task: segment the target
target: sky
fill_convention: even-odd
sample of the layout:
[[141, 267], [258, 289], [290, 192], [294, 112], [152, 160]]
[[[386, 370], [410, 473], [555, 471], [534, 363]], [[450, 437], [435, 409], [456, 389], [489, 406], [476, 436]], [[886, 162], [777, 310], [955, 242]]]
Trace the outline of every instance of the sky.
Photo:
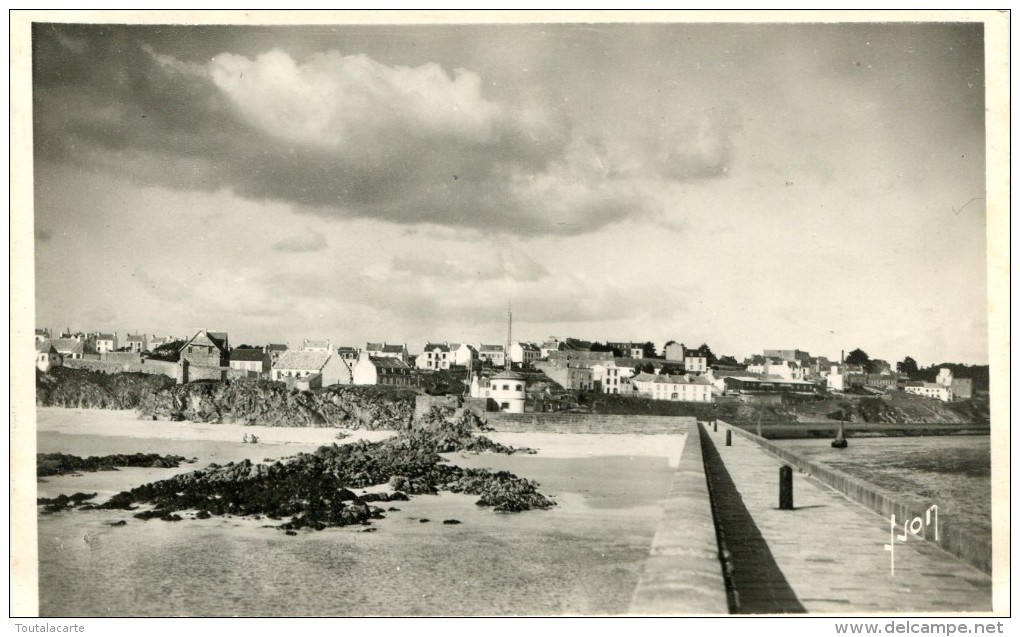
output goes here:
[[888, 361], [988, 363], [983, 26], [960, 23], [708, 24], [408, 25], [281, 27], [34, 24], [33, 33], [34, 224], [37, 327], [189, 335], [201, 328], [229, 332], [232, 345], [331, 338], [336, 346], [386, 340], [419, 352], [426, 341], [503, 343], [511, 303], [514, 339], [542, 340], [552, 335], [604, 341], [675, 341], [742, 358], [766, 349], [799, 349], [834, 358], [857, 347]]

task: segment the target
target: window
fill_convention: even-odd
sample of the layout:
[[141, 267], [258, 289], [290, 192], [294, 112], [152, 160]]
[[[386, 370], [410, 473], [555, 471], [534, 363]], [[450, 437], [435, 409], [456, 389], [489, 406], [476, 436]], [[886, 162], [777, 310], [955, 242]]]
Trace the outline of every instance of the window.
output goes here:
[[505, 391], [509, 390], [509, 385], [506, 385], [506, 384], [502, 386], [502, 389]]
[[515, 387], [515, 388], [517, 391], [521, 391], [522, 390], [522, 386], [519, 384], [518, 383]]
[[508, 402], [503, 402], [500, 404], [500, 408], [506, 410], [504, 409], [509, 409], [509, 405], [510, 406]]

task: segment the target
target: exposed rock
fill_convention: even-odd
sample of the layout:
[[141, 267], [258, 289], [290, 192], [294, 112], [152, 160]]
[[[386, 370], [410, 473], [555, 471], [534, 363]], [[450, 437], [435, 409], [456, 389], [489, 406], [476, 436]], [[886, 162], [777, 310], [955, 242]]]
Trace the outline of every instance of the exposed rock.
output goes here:
[[79, 408], [130, 409], [139, 407], [144, 398], [174, 385], [174, 379], [161, 374], [125, 373], [106, 374], [82, 369], [55, 367], [45, 373], [36, 371], [36, 404], [40, 406]]
[[312, 453], [299, 454], [290, 460], [258, 464], [246, 460], [182, 474], [117, 494], [101, 506], [108, 509], [130, 508], [136, 504], [151, 504], [155, 509], [134, 514], [139, 519], [158, 518], [175, 522], [175, 511], [194, 510], [211, 515], [264, 516], [274, 519], [288, 519], [278, 527], [285, 530], [363, 524], [384, 517], [385, 510], [367, 503], [408, 500], [405, 492], [356, 494], [352, 489], [364, 489], [389, 482], [392, 476], [403, 476], [411, 493], [434, 493], [442, 489], [482, 496], [478, 503], [504, 512], [547, 508], [556, 504], [537, 491], [537, 484], [504, 471], [495, 473], [479, 469], [465, 470], [445, 463], [437, 450], [472, 444], [476, 438], [457, 424], [442, 422], [419, 427], [379, 442], [359, 441], [351, 444], [322, 446]]
[[74, 455], [58, 453], [37, 454], [37, 476], [61, 475], [83, 471], [88, 472], [116, 470], [116, 467], [143, 467], [174, 468], [179, 467], [181, 462], [188, 462], [184, 457], [171, 455], [161, 456], [157, 454], [118, 454], [107, 456], [82, 458]]
[[260, 380], [234, 380], [222, 382], [198, 382], [164, 388], [139, 402], [138, 411], [140, 418], [179, 419], [200, 422], [218, 422], [276, 426], [340, 427], [354, 429], [405, 429], [413, 420], [415, 391], [410, 388], [382, 386], [335, 386], [312, 391], [298, 391], [288, 388], [284, 383]]
[[443, 524], [448, 525], [458, 525], [462, 522], [456, 519], [447, 519], [443, 521]]

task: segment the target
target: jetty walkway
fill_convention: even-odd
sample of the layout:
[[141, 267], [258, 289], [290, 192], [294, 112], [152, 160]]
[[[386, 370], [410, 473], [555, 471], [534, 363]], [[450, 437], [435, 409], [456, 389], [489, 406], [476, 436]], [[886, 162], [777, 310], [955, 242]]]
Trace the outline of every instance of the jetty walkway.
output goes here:
[[[690, 470], [697, 461], [702, 461], [710, 499], [711, 515], [702, 513], [697, 493], [691, 489], [693, 475], [674, 485], [683, 498], [683, 507], [697, 509], [695, 516], [668, 508], [656, 538], [656, 545], [679, 547], [683, 541], [667, 529], [678, 525], [693, 546], [660, 551], [654, 546], [630, 611], [634, 615], [699, 613], [692, 605], [701, 605], [700, 613], [717, 614], [721, 612], [756, 614], [810, 613], [839, 614], [986, 612], [992, 611], [992, 577], [926, 540], [893, 538], [889, 520], [806, 474], [793, 469], [793, 509], [779, 509], [779, 471], [785, 462], [761, 448], [756, 441], [732, 432], [732, 446], [725, 446], [727, 425], [720, 423], [716, 432], [711, 424], [691, 426], [685, 447], [700, 444], [702, 457], [680, 462]], [[706, 579], [707, 561], [702, 557], [709, 542], [703, 528], [714, 519], [718, 554], [724, 557], [725, 568], [715, 559], [722, 577]], [[691, 583], [711, 603], [702, 603], [691, 595]], [[724, 582], [725, 593], [720, 605], [719, 582]], [[902, 534], [902, 521], [898, 520], [896, 534]], [[691, 548], [702, 549], [695, 557]], [[667, 551], [672, 557], [656, 556]]]

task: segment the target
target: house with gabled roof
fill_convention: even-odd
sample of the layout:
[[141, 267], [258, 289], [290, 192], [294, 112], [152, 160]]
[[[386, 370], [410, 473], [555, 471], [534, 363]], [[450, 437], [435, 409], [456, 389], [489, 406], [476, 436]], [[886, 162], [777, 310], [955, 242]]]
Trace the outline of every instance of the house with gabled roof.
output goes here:
[[368, 342], [365, 349], [370, 357], [383, 358], [396, 358], [407, 364], [410, 358], [407, 349], [406, 344], [389, 344], [385, 342], [379, 343]]
[[363, 351], [359, 356], [358, 360], [352, 368], [352, 382], [356, 385], [373, 385], [412, 386], [415, 381], [411, 368], [399, 358], [393, 357], [376, 357], [370, 356], [368, 351]]
[[92, 336], [93, 346], [99, 353], [115, 352], [118, 348], [118, 337], [117, 332], [112, 333], [103, 333], [97, 332]]
[[356, 361], [361, 350], [359, 348], [351, 346], [341, 346], [337, 348], [337, 353], [341, 359], [347, 361], [349, 365]]
[[713, 402], [713, 386], [709, 379], [699, 375], [682, 374], [684, 375], [658, 375], [650, 382], [651, 398], [655, 400], [662, 400], [692, 402]]
[[240, 349], [236, 348], [230, 351], [229, 362], [231, 369], [247, 372], [251, 375], [262, 377], [267, 376], [271, 370], [272, 366], [270, 355], [261, 348], [248, 348]]
[[332, 352], [331, 343], [329, 339], [322, 340], [310, 339], [303, 339], [302, 343], [301, 350], [306, 351]]
[[147, 337], [147, 341], [148, 351], [152, 352], [160, 347], [175, 341], [174, 337], [169, 335], [160, 336], [153, 333], [152, 335]]
[[57, 338], [48, 340], [64, 360], [98, 359], [100, 354], [93, 346], [91, 340], [87, 340], [83, 338]]
[[541, 348], [536, 344], [531, 342], [521, 341], [515, 341], [510, 345], [509, 357], [512, 364], [516, 366], [531, 366], [533, 362], [541, 358]]
[[144, 351], [148, 351], [148, 346], [146, 334], [129, 334], [126, 335], [125, 344], [129, 352], [139, 353]]
[[49, 329], [45, 328], [35, 328], [35, 342], [38, 343], [50, 339], [50, 333]]
[[479, 359], [479, 355], [477, 350], [473, 345], [466, 343], [449, 343], [449, 348], [453, 359], [451, 364], [466, 367], [475, 367]]
[[415, 361], [417, 369], [428, 371], [448, 370], [454, 359], [447, 343], [429, 342], [425, 344], [421, 354], [416, 357]]
[[213, 332], [205, 330], [199, 330], [196, 334], [186, 341], [179, 350], [178, 373], [177, 379], [179, 383], [186, 383], [198, 380], [224, 380], [230, 364], [228, 335], [224, 332]]
[[55, 367], [62, 366], [62, 358], [49, 339], [40, 341], [36, 342], [36, 349], [35, 366], [41, 371], [46, 372]]
[[480, 362], [488, 362], [491, 366], [501, 367], [506, 364], [506, 357], [505, 346], [500, 344], [480, 344], [478, 350], [478, 357]]
[[272, 380], [281, 381], [304, 379], [321, 373], [331, 355], [329, 352], [296, 350], [287, 350], [272, 366]]

